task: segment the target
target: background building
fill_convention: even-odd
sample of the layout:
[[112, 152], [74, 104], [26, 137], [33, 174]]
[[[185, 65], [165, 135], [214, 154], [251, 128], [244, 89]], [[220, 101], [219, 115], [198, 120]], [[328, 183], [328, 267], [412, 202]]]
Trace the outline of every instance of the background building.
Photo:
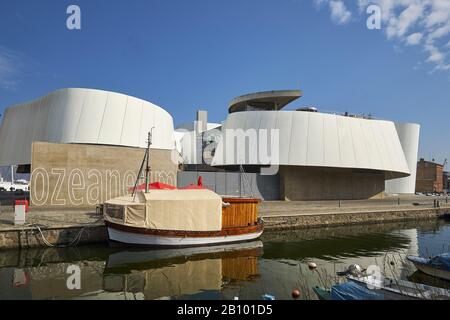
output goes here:
[[64, 205], [91, 206], [127, 192], [134, 183], [145, 151], [148, 132], [153, 131], [151, 159], [152, 173], [151, 180], [177, 185], [185, 185], [196, 182], [200, 175], [203, 179], [203, 184], [222, 195], [235, 196], [254, 196], [269, 200], [333, 200], [382, 198], [387, 193], [414, 193], [420, 126], [416, 124], [403, 124], [352, 114], [323, 113], [312, 107], [286, 111], [285, 107], [302, 96], [301, 90], [289, 90], [254, 93], [235, 98], [229, 105], [229, 115], [223, 123], [208, 123], [207, 111], [198, 111], [196, 121], [173, 128], [173, 118], [163, 109], [147, 101], [117, 93], [88, 89], [62, 89], [34, 101], [6, 109], [0, 129], [0, 166], [19, 165], [19, 172], [31, 173], [31, 202], [35, 205]]
[[444, 192], [449, 193], [450, 193], [450, 173], [444, 171], [443, 174], [444, 191]]
[[172, 116], [161, 108], [149, 102], [122, 94], [92, 89], [62, 89], [34, 101], [9, 108], [5, 112], [0, 129], [0, 166], [19, 165], [20, 172], [31, 172], [31, 203], [37, 205], [64, 205], [91, 206], [127, 192], [127, 188], [133, 184], [142, 161], [149, 131], [153, 132], [151, 160], [153, 180], [176, 184], [176, 174], [178, 165], [171, 160], [175, 144]]
[[443, 165], [436, 163], [432, 161], [426, 161], [422, 158], [417, 164], [417, 172], [416, 191], [425, 193], [430, 192], [435, 192], [442, 193], [444, 190], [444, 184]]

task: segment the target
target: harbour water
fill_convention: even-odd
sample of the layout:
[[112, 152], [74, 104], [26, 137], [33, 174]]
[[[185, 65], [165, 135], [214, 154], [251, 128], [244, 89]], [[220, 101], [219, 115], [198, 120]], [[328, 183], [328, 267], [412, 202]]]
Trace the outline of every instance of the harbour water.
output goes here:
[[[119, 247], [111, 247], [106, 244], [58, 249], [54, 248], [4, 251], [0, 253], [0, 299], [232, 299], [236, 297], [243, 299], [261, 299], [262, 294], [270, 294], [279, 299], [292, 299], [291, 293], [294, 288], [300, 289], [300, 299], [316, 299], [311, 289], [315, 285], [327, 286], [339, 280], [335, 275], [336, 271], [341, 271], [351, 264], [358, 264], [364, 267], [377, 266], [387, 276], [425, 283], [450, 289], [450, 283], [437, 280], [416, 272], [413, 266], [404, 259], [406, 255], [432, 256], [450, 250], [450, 223], [442, 220], [427, 221], [295, 230], [276, 232], [265, 232], [261, 240], [248, 243], [215, 247], [164, 250], [134, 249]], [[314, 270], [308, 269], [308, 262], [315, 262], [319, 267]]]

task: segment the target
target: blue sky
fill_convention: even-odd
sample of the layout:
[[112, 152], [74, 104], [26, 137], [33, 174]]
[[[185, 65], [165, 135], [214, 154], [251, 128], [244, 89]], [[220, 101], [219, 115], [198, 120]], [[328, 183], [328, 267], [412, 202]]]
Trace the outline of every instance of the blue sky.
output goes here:
[[[383, 8], [382, 30], [369, 30], [366, 26], [365, 0], [344, 1], [322, 0], [193, 0], [189, 1], [159, 0], [155, 1], [57, 0], [26, 1], [22, 0], [0, 0], [0, 114], [7, 106], [37, 98], [58, 88], [71, 87], [84, 87], [110, 90], [133, 95], [160, 105], [173, 115], [175, 124], [193, 120], [197, 109], [208, 109], [210, 121], [220, 122], [227, 116], [227, 104], [234, 96], [256, 91], [301, 88], [305, 96], [290, 108], [314, 104], [321, 110], [371, 114], [380, 118], [404, 122], [417, 122], [422, 124], [420, 156], [441, 162], [450, 157], [450, 70], [447, 57], [450, 50], [449, 32], [444, 28], [437, 39], [433, 32], [450, 24], [450, 5], [447, 19], [438, 11], [437, 2], [450, 0], [399, 0], [395, 6], [392, 0], [373, 0]], [[67, 30], [66, 25], [66, 9], [71, 3], [81, 7], [81, 30]], [[411, 6], [413, 2], [423, 4], [422, 10]]]

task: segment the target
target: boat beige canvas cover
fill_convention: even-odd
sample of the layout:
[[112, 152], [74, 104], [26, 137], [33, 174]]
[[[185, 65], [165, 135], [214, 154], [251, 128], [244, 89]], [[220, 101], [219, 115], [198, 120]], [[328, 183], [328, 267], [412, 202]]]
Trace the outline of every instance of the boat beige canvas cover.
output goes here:
[[152, 190], [148, 193], [139, 192], [134, 201], [132, 196], [119, 197], [106, 202], [106, 208], [105, 219], [112, 222], [138, 227], [161, 230], [188, 231], [220, 231], [222, 228], [222, 198], [217, 194], [207, 189], [201, 190]]

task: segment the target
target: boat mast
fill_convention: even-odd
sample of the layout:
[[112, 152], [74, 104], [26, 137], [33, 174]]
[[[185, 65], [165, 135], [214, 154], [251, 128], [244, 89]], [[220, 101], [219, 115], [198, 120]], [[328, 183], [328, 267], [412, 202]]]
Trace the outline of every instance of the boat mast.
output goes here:
[[135, 199], [139, 181], [141, 179], [141, 175], [144, 168], [144, 164], [146, 165], [145, 170], [145, 184], [146, 182], [145, 192], [147, 193], [149, 192], [150, 168], [149, 161], [150, 147], [152, 143], [152, 131], [154, 128], [153, 126], [148, 134], [148, 137], [147, 146], [144, 157], [142, 161], [141, 166], [138, 173], [137, 178], [135, 182], [132, 194], [133, 198], [133, 202]]
[[150, 173], [151, 169], [150, 168], [149, 161], [150, 153], [150, 149], [152, 142], [152, 132], [153, 128], [149, 131], [148, 136], [146, 158], [145, 178], [145, 193], [148, 193], [149, 191]]
[[14, 165], [11, 165], [10, 170], [11, 168], [11, 187], [13, 187], [14, 183]]

